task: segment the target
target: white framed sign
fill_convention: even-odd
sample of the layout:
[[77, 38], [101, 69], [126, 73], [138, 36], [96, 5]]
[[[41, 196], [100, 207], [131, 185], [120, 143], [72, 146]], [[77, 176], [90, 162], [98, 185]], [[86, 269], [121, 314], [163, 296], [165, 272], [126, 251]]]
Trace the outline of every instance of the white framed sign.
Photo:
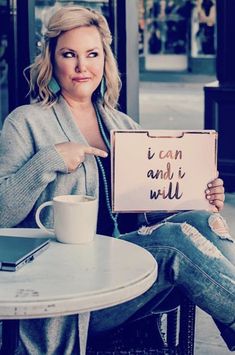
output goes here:
[[113, 130], [111, 133], [111, 143], [112, 197], [112, 208], [114, 212], [139, 212], [160, 210], [165, 211], [192, 210], [204, 209], [209, 210], [213, 208], [205, 198], [205, 191], [209, 182], [216, 178], [217, 174], [217, 133], [212, 130], [182, 131], [176, 130]]

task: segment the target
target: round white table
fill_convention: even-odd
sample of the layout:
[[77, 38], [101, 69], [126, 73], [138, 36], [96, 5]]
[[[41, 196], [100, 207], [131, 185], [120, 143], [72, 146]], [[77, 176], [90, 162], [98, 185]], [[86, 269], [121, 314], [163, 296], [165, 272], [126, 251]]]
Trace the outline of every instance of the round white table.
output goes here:
[[[89, 321], [89, 312], [123, 303], [140, 295], [150, 288], [157, 276], [157, 263], [150, 253], [137, 245], [118, 239], [97, 235], [92, 243], [79, 245], [62, 244], [52, 240], [48, 249], [41, 254], [31, 263], [24, 266], [16, 272], [0, 271], [0, 319], [24, 319], [50, 317], [73, 314], [79, 314], [80, 346], [81, 353], [85, 354], [87, 332]], [[49, 237], [39, 229], [4, 229], [0, 229], [0, 235], [18, 236]]]

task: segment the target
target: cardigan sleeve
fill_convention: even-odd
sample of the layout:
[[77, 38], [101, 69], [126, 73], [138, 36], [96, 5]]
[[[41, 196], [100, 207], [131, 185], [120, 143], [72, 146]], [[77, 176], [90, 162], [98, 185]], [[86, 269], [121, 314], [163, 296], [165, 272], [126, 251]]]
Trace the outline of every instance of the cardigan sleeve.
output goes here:
[[40, 195], [45, 189], [48, 184], [55, 179], [58, 173], [66, 173], [67, 169], [63, 160], [58, 153], [53, 145], [48, 145], [37, 151], [35, 151], [34, 143], [30, 131], [30, 127], [17, 125], [10, 119], [6, 119], [0, 139], [0, 227], [13, 227], [20, 223], [29, 213]]

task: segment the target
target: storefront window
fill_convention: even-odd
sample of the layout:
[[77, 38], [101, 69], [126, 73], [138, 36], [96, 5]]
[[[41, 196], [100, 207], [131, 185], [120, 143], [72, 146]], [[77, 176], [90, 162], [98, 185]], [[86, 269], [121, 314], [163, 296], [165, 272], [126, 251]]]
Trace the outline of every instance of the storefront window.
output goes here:
[[189, 25], [191, 17], [191, 12], [194, 6], [194, 2], [187, 0], [154, 0], [150, 1], [146, 1], [146, 7], [145, 7], [147, 22], [147, 35], [148, 53], [153, 54], [183, 54], [187, 53], [187, 36], [189, 32]]
[[187, 70], [190, 57], [198, 58], [203, 57], [214, 57], [215, 53], [215, 38], [216, 34], [215, 25], [216, 18], [215, 9], [215, 0], [139, 0], [139, 54], [144, 58], [146, 70]]
[[145, 60], [145, 66], [147, 70], [187, 70], [187, 59], [189, 48], [190, 27], [191, 23], [191, 14], [195, 4], [194, 0], [140, 0], [144, 8], [144, 18], [143, 53]]

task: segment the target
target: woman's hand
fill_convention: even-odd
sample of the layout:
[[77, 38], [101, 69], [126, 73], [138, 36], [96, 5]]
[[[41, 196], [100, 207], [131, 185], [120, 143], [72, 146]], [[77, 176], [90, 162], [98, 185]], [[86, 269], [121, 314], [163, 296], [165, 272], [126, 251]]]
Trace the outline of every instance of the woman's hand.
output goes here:
[[72, 142], [66, 142], [64, 143], [60, 143], [55, 145], [56, 150], [60, 154], [64, 161], [68, 169], [68, 172], [73, 172], [78, 168], [80, 164], [84, 162], [86, 154], [93, 155], [101, 157], [108, 157], [108, 153], [104, 151], [94, 147], [87, 146]]
[[223, 180], [219, 178], [216, 178], [216, 179], [209, 183], [208, 186], [208, 187], [205, 192], [206, 196], [206, 197], [209, 201], [214, 207], [214, 212], [217, 212], [222, 210], [224, 206], [225, 195], [224, 192]]
[[198, 14], [199, 22], [202, 23], [206, 23], [207, 21], [207, 17], [204, 11], [201, 9]]

